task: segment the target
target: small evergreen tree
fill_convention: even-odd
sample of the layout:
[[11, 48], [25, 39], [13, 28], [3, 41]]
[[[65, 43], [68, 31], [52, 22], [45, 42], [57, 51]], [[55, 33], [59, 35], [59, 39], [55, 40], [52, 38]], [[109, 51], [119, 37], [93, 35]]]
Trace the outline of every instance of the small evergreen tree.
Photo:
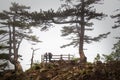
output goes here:
[[94, 59], [95, 62], [100, 61], [100, 57], [101, 59], [100, 54], [97, 54], [95, 58]]
[[107, 55], [103, 54], [104, 60], [105, 62], [112, 61], [120, 61], [120, 40], [115, 44], [114, 45], [113, 50], [111, 54]]

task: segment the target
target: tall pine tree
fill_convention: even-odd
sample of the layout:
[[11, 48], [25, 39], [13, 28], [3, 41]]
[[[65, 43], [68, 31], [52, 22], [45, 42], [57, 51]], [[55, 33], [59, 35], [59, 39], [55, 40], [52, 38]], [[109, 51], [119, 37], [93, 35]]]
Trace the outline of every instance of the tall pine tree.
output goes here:
[[73, 35], [70, 39], [72, 39], [72, 42], [69, 44], [62, 46], [63, 47], [69, 46], [71, 45], [78, 46], [79, 48], [80, 61], [84, 63], [85, 61], [86, 63], [86, 57], [83, 50], [84, 44], [84, 42], [91, 43], [93, 41], [98, 41], [103, 38], [106, 38], [109, 33], [110, 35], [110, 32], [104, 33], [105, 34], [100, 34], [96, 37], [92, 37], [87, 35], [85, 35], [85, 31], [90, 30], [90, 31], [92, 30], [91, 26], [93, 25], [93, 22], [90, 22], [94, 19], [100, 20], [104, 17], [107, 16], [102, 13], [98, 13], [96, 10], [94, 5], [97, 4], [99, 4], [101, 0], [62, 0], [66, 3], [65, 4], [64, 3], [60, 9], [59, 7], [59, 9], [55, 14], [51, 9], [51, 11], [53, 14], [50, 14], [50, 10], [49, 12], [48, 10], [49, 17], [47, 16], [48, 19], [50, 19], [52, 15], [53, 19], [52, 17], [52, 22], [58, 24], [71, 24], [67, 26], [64, 26], [62, 32], [62, 36], [66, 36]]
[[[20, 70], [18, 69], [20, 64], [18, 60], [19, 56], [18, 52], [20, 45], [20, 44], [22, 41], [24, 39], [36, 42], [40, 42], [39, 41], [36, 37], [37, 36], [33, 36], [31, 33], [31, 26], [35, 25], [34, 24], [34, 22], [27, 16], [31, 14], [27, 11], [31, 8], [29, 7], [27, 7], [23, 5], [20, 5], [16, 3], [12, 3], [12, 6], [10, 7], [10, 11], [5, 11], [4, 9], [4, 11], [0, 13], [1, 25], [3, 25], [2, 29], [3, 27], [4, 31], [5, 29], [7, 33], [5, 34], [7, 35], [6, 38], [7, 39], [6, 42], [8, 43], [9, 47], [9, 59], [11, 62], [12, 63], [15, 65], [15, 70], [16, 72]], [[11, 59], [12, 56], [15, 59]]]
[[[72, 42], [66, 45], [61, 46], [64, 47], [72, 45], [77, 46], [78, 46], [79, 49], [80, 61], [84, 63], [84, 62], [88, 61], [86, 59], [86, 57], [83, 50], [84, 44], [84, 42], [89, 43], [91, 43], [93, 41], [100, 41], [98, 40], [108, 37], [106, 36], [110, 34], [110, 32], [103, 33], [98, 35], [97, 37], [93, 37], [86, 35], [85, 34], [86, 31], [89, 30], [91, 31], [92, 30], [91, 26], [93, 25], [92, 19], [93, 20], [95, 19], [100, 20], [106, 16], [102, 13], [97, 12], [95, 8], [96, 3], [97, 4], [101, 4], [100, 1], [102, 0], [61, 0], [65, 2], [56, 12], [53, 10], [52, 9], [47, 11], [42, 11], [42, 10], [39, 12], [33, 12], [32, 16], [31, 14], [32, 19], [38, 23], [43, 23], [48, 26], [43, 27], [43, 29], [50, 28], [48, 27], [52, 25], [48, 25], [51, 23], [60, 24], [67, 24], [67, 26], [64, 26], [62, 32], [62, 36], [66, 36], [73, 35], [70, 39], [72, 39]], [[42, 21], [42, 22], [39, 21], [43, 20]]]

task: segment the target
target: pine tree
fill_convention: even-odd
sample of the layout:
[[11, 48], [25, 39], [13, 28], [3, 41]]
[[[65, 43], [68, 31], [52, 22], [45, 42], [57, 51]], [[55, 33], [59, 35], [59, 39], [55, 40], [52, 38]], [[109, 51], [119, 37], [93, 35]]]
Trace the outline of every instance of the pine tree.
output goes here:
[[60, 0], [66, 2], [60, 6], [62, 7], [60, 7], [56, 12], [53, 10], [52, 9], [47, 11], [42, 11], [42, 10], [39, 12], [33, 12], [31, 16], [33, 20], [39, 24], [39, 23], [43, 23], [46, 25], [43, 28], [43, 30], [48, 28], [52, 25], [48, 25], [52, 23], [59, 24], [67, 24], [67, 25], [63, 27], [62, 34], [62, 36], [68, 36], [72, 35], [73, 36], [69, 39], [72, 39], [72, 42], [66, 45], [61, 46], [64, 47], [72, 45], [77, 46], [78, 46], [79, 49], [80, 61], [84, 63], [84, 62], [88, 61], [86, 59], [86, 57], [83, 50], [84, 44], [84, 42], [88, 43], [92, 43], [90, 42], [95, 41], [95, 42], [99, 41], [104, 38], [108, 38], [106, 37], [111, 33], [109, 32], [103, 33], [98, 35], [97, 37], [93, 37], [86, 35], [85, 36], [85, 32], [88, 30], [90, 31], [94, 29], [91, 28], [93, 24], [92, 20], [94, 19], [101, 20], [102, 20], [102, 18], [106, 17], [106, 15], [102, 13], [97, 12], [94, 5], [98, 4], [102, 4], [99, 2], [102, 0]]
[[[67, 36], [74, 35], [69, 39], [72, 39], [72, 42], [69, 44], [61, 46], [64, 47], [72, 45], [80, 47], [79, 48], [80, 61], [84, 63], [85, 61], [86, 63], [86, 57], [83, 50], [84, 44], [84, 42], [91, 43], [93, 41], [98, 41], [103, 38], [106, 38], [109, 33], [110, 35], [110, 32], [104, 33], [105, 34], [100, 34], [96, 37], [91, 38], [93, 37], [86, 35], [85, 36], [85, 31], [88, 30], [92, 30], [91, 26], [93, 25], [93, 22], [90, 22], [94, 19], [100, 20], [104, 17], [107, 16], [102, 13], [98, 13], [96, 10], [94, 5], [97, 4], [99, 4], [101, 0], [78, 0], [80, 1], [76, 0], [63, 0], [61, 1], [65, 1], [65, 5], [64, 3], [61, 8], [59, 8], [57, 12], [52, 11], [54, 10], [50, 10], [47, 12], [43, 12], [45, 17], [43, 18], [46, 20], [50, 20], [47, 22], [51, 22], [50, 21], [56, 24], [71, 24], [67, 26], [64, 26], [62, 32], [62, 36]], [[40, 16], [41, 18], [43, 17], [41, 16]]]
[[[23, 5], [20, 5], [16, 3], [12, 3], [12, 6], [10, 7], [10, 11], [5, 11], [4, 9], [4, 11], [0, 13], [0, 16], [1, 22], [0, 22], [3, 27], [2, 27], [5, 31], [6, 29], [7, 34], [6, 32], [6, 40], [7, 38], [6, 42], [9, 46], [9, 57], [10, 59], [9, 59], [11, 62], [12, 63], [15, 65], [15, 71], [18, 71], [18, 66], [20, 63], [19, 64], [18, 59], [20, 56], [18, 53], [19, 48], [21, 43], [23, 39], [30, 40], [28, 41], [41, 42], [35, 37], [37, 36], [33, 36], [31, 33], [31, 26], [33, 26], [34, 25], [31, 19], [29, 19], [28, 15], [31, 14], [27, 11], [31, 8], [29, 7], [27, 7]], [[12, 57], [13, 55], [14, 59], [11, 59], [11, 55]]]
[[[114, 61], [112, 60], [120, 61], [120, 36], [118, 36], [114, 38], [119, 40], [118, 41], [118, 42], [114, 44], [113, 50], [111, 54], [107, 55], [103, 55], [106, 62], [109, 61]], [[112, 25], [112, 29], [119, 29], [120, 27], [120, 9], [117, 9], [114, 11], [118, 13], [114, 15], [111, 15], [112, 20], [113, 19], [116, 19], [114, 23], [115, 23], [113, 27]]]

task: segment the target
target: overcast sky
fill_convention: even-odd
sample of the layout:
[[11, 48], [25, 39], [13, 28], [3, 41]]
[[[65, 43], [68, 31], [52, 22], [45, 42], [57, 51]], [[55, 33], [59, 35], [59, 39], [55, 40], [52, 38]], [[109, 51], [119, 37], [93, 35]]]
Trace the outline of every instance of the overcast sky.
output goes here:
[[[19, 52], [19, 53], [23, 55], [23, 61], [21, 61], [21, 63], [24, 68], [25, 69], [29, 68], [30, 60], [32, 51], [31, 50], [32, 47], [35, 49], [37, 48], [41, 48], [35, 52], [34, 61], [40, 61], [40, 56], [46, 52], [52, 52], [54, 54], [72, 54], [76, 56], [80, 56], [78, 54], [78, 49], [71, 46], [63, 49], [60, 48], [60, 46], [69, 42], [66, 38], [60, 36], [61, 34], [60, 30], [62, 25], [55, 25], [55, 27], [50, 29], [49, 31], [45, 32], [40, 32], [40, 30], [38, 29], [34, 29], [34, 34], [36, 34], [39, 38], [39, 39], [43, 41], [43, 42], [36, 45], [36, 46], [30, 46], [32, 45], [28, 42], [24, 40], [21, 45]], [[92, 44], [85, 44], [84, 48], [87, 48], [87, 50], [85, 50], [85, 55], [87, 56], [88, 60], [89, 61], [93, 61], [93, 60], [97, 53], [102, 54], [107, 54], [111, 53], [111, 48], [112, 48], [114, 43], [116, 43], [116, 40], [112, 37], [117, 36], [118, 36], [119, 32], [118, 31], [120, 30], [113, 30], [110, 28], [114, 25], [114, 21], [108, 16], [115, 13], [114, 11], [119, 8], [120, 8], [120, 0], [104, 0], [104, 4], [103, 5], [95, 6], [97, 7], [97, 11], [103, 12], [110, 15], [107, 16], [109, 17], [102, 20], [104, 21], [94, 21], [95, 23], [93, 27], [94, 27], [94, 31], [85, 33], [87, 34], [95, 36], [99, 34], [100, 33], [105, 33], [110, 31], [112, 32], [108, 37], [107, 39], [101, 40], [101, 42], [96, 42], [98, 43], [93, 42]], [[27, 5], [25, 6], [29, 6], [32, 8], [29, 10], [34, 11], [40, 11], [38, 10], [42, 9], [46, 10], [52, 8], [57, 10], [57, 9], [60, 5], [60, 0], [0, 0], [0, 11], [4, 10], [8, 10], [10, 5], [11, 5], [11, 2], [16, 2], [20, 4]]]

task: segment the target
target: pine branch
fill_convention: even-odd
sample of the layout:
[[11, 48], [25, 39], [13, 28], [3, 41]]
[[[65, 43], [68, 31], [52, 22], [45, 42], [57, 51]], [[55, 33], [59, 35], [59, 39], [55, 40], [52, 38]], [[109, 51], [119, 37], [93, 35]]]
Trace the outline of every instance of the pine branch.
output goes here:
[[0, 13], [0, 19], [2, 20], [9, 19], [9, 16], [3, 13]]
[[0, 59], [5, 60], [3, 59], [8, 60], [9, 60], [9, 54], [5, 53], [0, 53]]
[[3, 39], [5, 40], [1, 40], [0, 42], [3, 42], [8, 40], [10, 39]]
[[4, 35], [0, 38], [0, 40], [1, 40], [10, 34], [6, 34]]
[[0, 26], [0, 28], [4, 28], [8, 26]]
[[81, 21], [68, 21], [62, 22], [58, 22], [53, 19], [52, 18], [52, 22], [56, 24], [64, 24], [75, 23], [81, 23]]
[[68, 44], [62, 46], [59, 48], [64, 48], [68, 46], [75, 45], [76, 43], [76, 41], [73, 41]]
[[96, 41], [99, 41], [104, 38], [108, 38], [107, 37], [110, 33], [111, 32], [106, 32], [108, 33], [101, 34], [97, 37], [95, 37], [88, 40]]
[[10, 47], [8, 46], [0, 45], [0, 49], [8, 49]]
[[119, 25], [115, 25], [111, 28], [114, 29], [115, 29], [120, 27], [120, 23]]
[[3, 34], [8, 33], [6, 30], [0, 30], [0, 35]]

